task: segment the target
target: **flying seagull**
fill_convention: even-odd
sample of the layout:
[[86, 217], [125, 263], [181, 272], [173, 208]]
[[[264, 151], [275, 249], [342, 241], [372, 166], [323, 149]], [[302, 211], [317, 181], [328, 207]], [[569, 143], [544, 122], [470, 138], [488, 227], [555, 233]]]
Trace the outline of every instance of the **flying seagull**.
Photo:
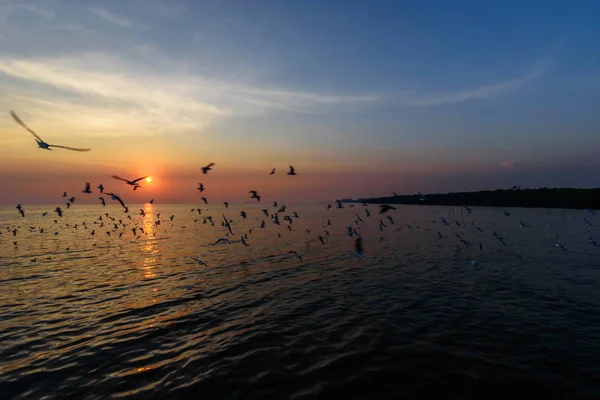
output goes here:
[[86, 182], [86, 185], [84, 190], [82, 190], [82, 193], [86, 193], [89, 194], [93, 192], [90, 189], [90, 183], [88, 182]]
[[276, 168], [273, 168], [269, 175], [271, 175], [275, 174]]
[[146, 176], [129, 181], [129, 180], [122, 178], [116, 175], [113, 175], [112, 178], [126, 182], [129, 185], [134, 186], [134, 190], [138, 188], [136, 187], [142, 187], [136, 182], [138, 182], [148, 177]]
[[31, 129], [20, 119], [14, 111], [10, 111], [10, 114], [15, 121], [35, 137], [39, 148], [48, 150], [52, 150], [51, 147], [61, 148], [69, 150], [82, 152], [86, 152], [92, 150], [89, 148], [85, 149], [68, 147], [59, 145], [55, 145], [49, 144], [45, 142]]
[[208, 265], [198, 258], [190, 256], [188, 256], [192, 259], [196, 261], [199, 265], [203, 265], [208, 267]]
[[203, 174], [207, 174], [208, 171], [212, 170], [212, 168], [210, 168], [216, 164], [212, 162], [207, 165], [208, 166], [202, 167], [202, 170]]
[[203, 184], [201, 183], [197, 184], [200, 186], [197, 189], [200, 193], [204, 191], [205, 189]]
[[112, 193], [110, 193], [106, 192], [107, 195], [110, 195], [112, 200], [117, 200], [127, 212], [128, 208], [124, 203], [122, 199], [118, 196]]
[[295, 168], [293, 166], [289, 166], [289, 170], [290, 169], [288, 173], [286, 174], [289, 175], [297, 175], [295, 171]]
[[383, 204], [379, 206], [380, 210], [379, 214], [382, 214], [390, 210], [396, 210], [396, 208], [392, 206], [385, 204]]

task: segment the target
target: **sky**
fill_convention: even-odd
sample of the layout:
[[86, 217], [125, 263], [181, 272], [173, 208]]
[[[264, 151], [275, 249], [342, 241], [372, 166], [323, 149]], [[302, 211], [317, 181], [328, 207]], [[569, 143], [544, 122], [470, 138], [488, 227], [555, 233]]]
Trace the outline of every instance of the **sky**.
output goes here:
[[[52, 204], [61, 200], [62, 191], [79, 194], [87, 182], [102, 185], [134, 203], [152, 199], [165, 203], [199, 202], [197, 183], [204, 183], [209, 202], [247, 202], [249, 190], [258, 190], [263, 197], [287, 201], [330, 201], [334, 199], [385, 196], [393, 192], [406, 194], [521, 187], [600, 187], [600, 51], [599, 1], [383, 1], [328, 0], [274, 1], [270, 0], [212, 1], [142, 0], [138, 1], [4, 0], [0, 3], [0, 94], [0, 204]], [[38, 149], [33, 137], [9, 117], [12, 109], [48, 143], [93, 149], [86, 153]], [[131, 179], [149, 175], [154, 179], [135, 192], [124, 183], [110, 178], [114, 174]], [[213, 161], [217, 164], [208, 175], [201, 174], [201, 167]], [[284, 175], [289, 165], [295, 166], [298, 176]], [[81, 202], [97, 202], [97, 196], [80, 196]]]

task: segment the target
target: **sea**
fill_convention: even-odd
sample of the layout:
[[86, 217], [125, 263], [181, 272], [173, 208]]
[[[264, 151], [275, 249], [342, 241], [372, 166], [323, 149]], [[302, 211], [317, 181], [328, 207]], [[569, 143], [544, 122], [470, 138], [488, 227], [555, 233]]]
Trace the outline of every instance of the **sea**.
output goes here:
[[[399, 205], [381, 215], [377, 205], [347, 204], [288, 204], [284, 210], [272, 204], [193, 205], [131, 204], [128, 213], [116, 205], [80, 205], [76, 202], [59, 217], [52, 206], [23, 206], [24, 218], [13, 206], [0, 208], [0, 399], [99, 399], [118, 398], [151, 399], [486, 399], [513, 396], [547, 399], [600, 399], [600, 216], [586, 210], [411, 206]], [[363, 253], [355, 250], [357, 236], [362, 237]]]

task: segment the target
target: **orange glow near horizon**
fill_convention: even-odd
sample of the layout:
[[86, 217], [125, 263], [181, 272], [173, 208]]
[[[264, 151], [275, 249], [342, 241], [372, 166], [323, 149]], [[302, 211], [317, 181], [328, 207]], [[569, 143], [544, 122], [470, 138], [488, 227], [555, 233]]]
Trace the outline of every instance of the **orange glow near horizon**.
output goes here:
[[147, 183], [148, 183], [152, 182], [152, 178], [150, 177], [148, 177], [145, 179]]

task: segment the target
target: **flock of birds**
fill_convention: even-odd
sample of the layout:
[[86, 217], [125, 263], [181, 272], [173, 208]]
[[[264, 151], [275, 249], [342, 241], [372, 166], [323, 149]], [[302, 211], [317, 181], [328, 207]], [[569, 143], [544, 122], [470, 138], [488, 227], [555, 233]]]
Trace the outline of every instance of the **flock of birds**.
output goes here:
[[[121, 218], [105, 213], [92, 222], [86, 221], [74, 225], [66, 224], [64, 225], [75, 230], [81, 227], [94, 237], [101, 228], [105, 228], [104, 232], [107, 237], [114, 236], [122, 237], [129, 229], [137, 240], [144, 234], [148, 234], [141, 225], [130, 216], [128, 206], [121, 197], [113, 192], [106, 192], [103, 183], [96, 187], [101, 195], [98, 199], [103, 208], [107, 204], [103, 194], [120, 205], [127, 217]], [[273, 201], [272, 208], [267, 207], [260, 210], [264, 217], [260, 222], [258, 229], [266, 228], [267, 220], [281, 228], [282, 222], [287, 225], [287, 230], [292, 231], [293, 220], [300, 218], [298, 212], [289, 210], [286, 205], [279, 205], [277, 201]], [[364, 219], [373, 216], [368, 204], [362, 203], [362, 210], [353, 213], [353, 224], [347, 227], [347, 235], [355, 240], [352, 254], [357, 257], [362, 257], [364, 250], [362, 237], [360, 233], [361, 225], [365, 223]], [[228, 218], [222, 213], [221, 227], [225, 229], [225, 234], [216, 241], [213, 245], [239, 243], [249, 248], [248, 239], [254, 228], [250, 229], [236, 240], [233, 229], [234, 220]], [[90, 150], [47, 144], [11, 110], [10, 114], [15, 121], [34, 136], [39, 147], [48, 150], [53, 147], [76, 151], [88, 151]], [[379, 221], [378, 228], [382, 232], [391, 225], [397, 224], [394, 218], [387, 212], [398, 209], [386, 203], [379, 206]], [[483, 229], [472, 220], [470, 224], [456, 220], [451, 224], [444, 216], [437, 221], [431, 221], [446, 226], [454, 225], [471, 228], [483, 233]], [[113, 175], [113, 179], [123, 182], [135, 191], [142, 188], [141, 184], [148, 176], [131, 179]], [[322, 244], [326, 244], [326, 239], [330, 234], [331, 218], [326, 216], [323, 221], [323, 231], [315, 238]], [[202, 224], [216, 225], [211, 215], [203, 215], [202, 208], [192, 208], [190, 212], [199, 214], [193, 220], [198, 223], [202, 217]], [[464, 233], [454, 233], [457, 248], [476, 246], [473, 242], [465, 237]], [[62, 197], [66, 199], [65, 205], [68, 210], [78, 199], [64, 192]], [[4, 232], [0, 232], [0, 238], [5, 232], [16, 237], [20, 227], [8, 226]], [[250, 198], [259, 204], [262, 198], [258, 191], [252, 190], [248, 193]], [[59, 206], [53, 209], [58, 218], [53, 223], [58, 224], [65, 211]], [[506, 246], [505, 239], [493, 230], [492, 235], [502, 247]], [[207, 175], [216, 164], [212, 162], [201, 168], [202, 174]], [[86, 196], [94, 193], [88, 181], [81, 192]], [[345, 207], [342, 201], [336, 200], [335, 209], [354, 208], [354, 204]], [[20, 203], [15, 207], [22, 218], [26, 218], [26, 211]], [[596, 247], [600, 246], [592, 237], [589, 230], [586, 230], [588, 242]], [[153, 224], [156, 229], [161, 225], [161, 214], [156, 214]], [[440, 246], [440, 242], [447, 234], [438, 230], [436, 246]], [[287, 252], [302, 262], [302, 256], [296, 249]], [[44, 227], [29, 227], [30, 232], [44, 233]], [[287, 176], [297, 176], [296, 169], [290, 165]], [[201, 195], [206, 189], [204, 183], [199, 183], [197, 189]], [[240, 219], [245, 220], [249, 217], [248, 212], [240, 210]], [[465, 204], [461, 211], [471, 214], [473, 210]], [[566, 246], [556, 241], [555, 246], [566, 252]], [[207, 266], [199, 257], [190, 257], [199, 264]], [[479, 261], [474, 259], [470, 262], [477, 268], [481, 268]], [[140, 216], [145, 219], [147, 210], [140, 209]], [[520, 219], [519, 224], [521, 228], [527, 228], [526, 224]], [[591, 221], [584, 217], [585, 225], [592, 225]], [[483, 243], [478, 243], [479, 251], [483, 253]], [[208, 204], [207, 197], [200, 197], [204, 204]], [[503, 210], [504, 217], [510, 217], [510, 212]], [[171, 215], [168, 219], [172, 224], [176, 215]], [[421, 201], [425, 202], [427, 198], [419, 193]], [[595, 216], [595, 210], [583, 210]], [[268, 175], [274, 175], [277, 168], [273, 168]], [[330, 210], [335, 206], [328, 204], [325, 209]], [[413, 230], [411, 224], [406, 224], [406, 229]], [[229, 207], [229, 202], [224, 202], [225, 209]], [[13, 245], [18, 247], [18, 241], [14, 240]], [[49, 212], [45, 211], [41, 216], [47, 216]], [[306, 232], [310, 234], [312, 230], [305, 228]], [[147, 203], [154, 204], [154, 198]], [[276, 234], [281, 238], [281, 231]], [[397, 231], [402, 228], [400, 223]], [[432, 230], [426, 226], [427, 231]], [[152, 235], [157, 235], [155, 230]]]

